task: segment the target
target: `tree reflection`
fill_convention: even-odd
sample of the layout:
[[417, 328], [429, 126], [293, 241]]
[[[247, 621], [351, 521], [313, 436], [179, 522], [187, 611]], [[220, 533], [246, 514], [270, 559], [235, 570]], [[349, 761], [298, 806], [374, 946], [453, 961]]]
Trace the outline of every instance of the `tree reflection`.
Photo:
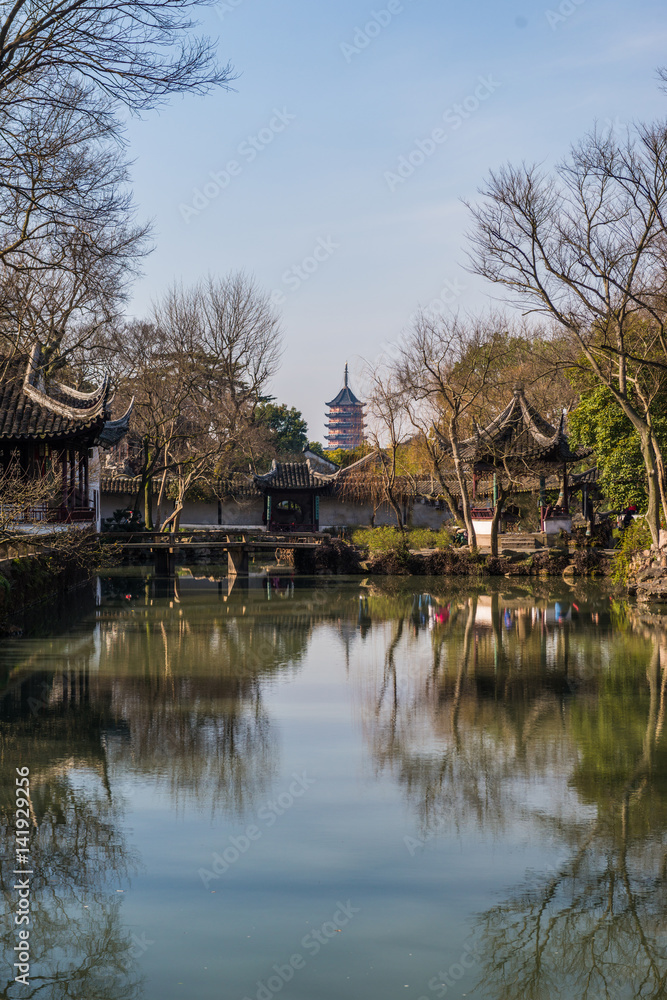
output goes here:
[[[123, 832], [124, 804], [111, 795], [98, 759], [86, 759], [87, 722], [79, 726], [70, 718], [64, 726], [52, 717], [39, 721], [15, 720], [14, 724], [1, 723], [5, 761], [30, 760], [30, 823], [29, 853], [31, 921], [30, 928], [30, 986], [19, 985], [8, 971], [2, 996], [65, 998], [96, 1000], [133, 1000], [142, 994], [142, 981], [132, 954], [132, 936], [122, 923], [117, 887], [127, 883], [139, 862], [127, 845]], [[0, 823], [9, 858], [0, 875], [5, 906], [0, 921], [0, 936], [6, 956], [12, 956], [17, 939], [15, 877], [13, 863], [15, 794], [13, 769], [6, 769], [0, 797]], [[5, 967], [11, 971], [14, 958], [9, 958]]]
[[[429, 597], [436, 610], [418, 620], [412, 644], [395, 623], [373, 697], [366, 699], [364, 726], [378, 770], [391, 769], [417, 812], [423, 836], [447, 828], [483, 827], [497, 833], [528, 821], [537, 836], [561, 844], [568, 855], [554, 872], [531, 876], [503, 902], [479, 916], [477, 948], [482, 968], [476, 994], [490, 999], [655, 998], [667, 996], [667, 748], [664, 735], [667, 706], [667, 638], [658, 630], [620, 630], [607, 604], [587, 605], [585, 599], [550, 602], [510, 597], [444, 594]], [[430, 663], [423, 660], [424, 638], [429, 633]]]

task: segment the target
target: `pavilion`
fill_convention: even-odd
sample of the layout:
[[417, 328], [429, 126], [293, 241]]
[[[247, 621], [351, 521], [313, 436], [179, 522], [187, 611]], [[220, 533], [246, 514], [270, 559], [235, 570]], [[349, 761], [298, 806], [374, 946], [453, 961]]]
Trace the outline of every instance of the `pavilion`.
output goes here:
[[[561, 415], [558, 427], [552, 426], [526, 398], [523, 384], [519, 383], [513, 388], [513, 398], [497, 417], [484, 428], [478, 426], [473, 436], [461, 442], [459, 446], [461, 458], [473, 471], [473, 478], [482, 473], [505, 474], [510, 477], [540, 476], [541, 529], [548, 535], [558, 534], [560, 530], [571, 531], [572, 525], [569, 503], [568, 466], [590, 455], [590, 449], [571, 449], [565, 427], [565, 413]], [[495, 490], [493, 508], [487, 510], [473, 507], [473, 523], [479, 534], [490, 534], [493, 515], [498, 498]], [[561, 476], [561, 489], [557, 504], [547, 507], [544, 495], [545, 477], [556, 472]]]
[[117, 443], [127, 431], [132, 404], [120, 419], [112, 420], [110, 410], [112, 391], [108, 376], [94, 391], [84, 392], [65, 386], [47, 375], [40, 346], [36, 344], [29, 354], [17, 353], [9, 357], [0, 357], [0, 472], [17, 468], [25, 478], [40, 479], [53, 472], [57, 475], [60, 485], [57, 496], [29, 511], [17, 511], [17, 518], [51, 522], [95, 522], [99, 520], [99, 472], [94, 468], [91, 483], [91, 465], [99, 465], [95, 461], [97, 449]]
[[328, 495], [331, 491], [335, 475], [325, 474], [315, 471], [310, 460], [305, 463], [278, 463], [274, 458], [271, 471], [264, 475], [257, 475], [253, 477], [255, 485], [264, 497], [264, 507], [262, 520], [269, 531], [282, 532], [290, 531], [319, 532], [319, 505], [321, 496]]

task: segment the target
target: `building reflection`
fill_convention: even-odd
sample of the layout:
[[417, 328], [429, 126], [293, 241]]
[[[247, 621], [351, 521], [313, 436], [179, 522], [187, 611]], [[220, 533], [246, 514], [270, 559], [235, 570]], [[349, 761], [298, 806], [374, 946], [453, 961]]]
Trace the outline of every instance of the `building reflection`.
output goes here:
[[532, 998], [664, 997], [667, 983], [667, 746], [664, 734], [667, 705], [667, 632], [648, 626], [637, 627], [608, 600], [564, 593], [560, 600], [537, 599], [525, 594], [421, 594], [394, 620], [373, 685], [365, 684], [363, 723], [376, 773], [389, 772], [399, 782], [418, 819], [420, 836], [482, 828], [492, 835], [510, 835], [521, 827], [558, 845], [565, 859], [548, 875], [535, 875], [509, 891], [507, 899], [479, 916], [476, 937], [478, 982], [475, 994], [494, 1000]]
[[[564, 587], [557, 597], [530, 587], [491, 591], [438, 582], [413, 593], [410, 580], [313, 586], [283, 575], [229, 590], [225, 579], [180, 578], [161, 594], [149, 579], [113, 577], [104, 582], [95, 613], [63, 636], [7, 643], [0, 652], [0, 730], [6, 773], [0, 815], [8, 840], [13, 832], [13, 762], [31, 761], [32, 838], [43, 994], [63, 999], [75, 979], [81, 996], [125, 1000], [141, 996], [142, 984], [122, 916], [122, 887], [141, 864], [125, 840], [125, 804], [118, 790], [124, 777], [145, 778], [153, 789], [166, 790], [177, 808], [247, 815], [269, 789], [280, 758], [280, 744], [264, 700], [267, 686], [300, 670], [314, 635], [325, 627], [344, 653], [370, 761], [376, 775], [389, 775], [401, 788], [421, 836], [482, 829], [491, 836], [512, 835], [517, 826], [557, 845], [561, 860], [555, 870], [508, 889], [504, 899], [478, 916], [476, 936], [478, 991], [485, 999], [666, 996], [667, 754], [667, 633], [651, 623], [637, 623], [608, 598]], [[0, 927], [8, 951], [14, 942], [9, 908]]]

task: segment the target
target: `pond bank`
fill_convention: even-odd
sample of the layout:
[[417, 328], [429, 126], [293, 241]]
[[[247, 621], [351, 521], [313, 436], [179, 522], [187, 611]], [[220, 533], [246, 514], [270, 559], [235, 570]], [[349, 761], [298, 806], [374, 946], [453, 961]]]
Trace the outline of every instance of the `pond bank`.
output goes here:
[[26, 543], [22, 543], [18, 554], [0, 560], [0, 635], [15, 632], [16, 628], [10, 624], [10, 618], [41, 602], [54, 598], [86, 582], [100, 566], [99, 545], [96, 534], [91, 532], [72, 538], [45, 539], [31, 546]]
[[564, 549], [556, 548], [536, 550], [528, 554], [519, 553], [496, 556], [470, 552], [464, 548], [448, 548], [429, 552], [393, 551], [377, 554], [362, 562], [361, 567], [371, 574], [390, 575], [506, 576], [561, 576], [567, 574], [586, 576], [608, 576], [611, 571], [612, 556], [604, 550], [592, 549], [577, 549], [571, 553]]

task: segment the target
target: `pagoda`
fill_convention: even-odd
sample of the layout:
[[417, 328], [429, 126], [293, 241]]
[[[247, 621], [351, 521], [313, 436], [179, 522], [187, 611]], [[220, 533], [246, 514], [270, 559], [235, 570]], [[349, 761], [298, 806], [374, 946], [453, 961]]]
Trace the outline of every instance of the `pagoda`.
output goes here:
[[364, 442], [364, 405], [354, 394], [349, 387], [348, 374], [348, 366], [346, 362], [344, 376], [344, 386], [334, 399], [325, 404], [329, 409], [325, 426], [329, 431], [327, 438], [327, 450], [333, 450], [341, 448], [348, 449], [354, 449]]

